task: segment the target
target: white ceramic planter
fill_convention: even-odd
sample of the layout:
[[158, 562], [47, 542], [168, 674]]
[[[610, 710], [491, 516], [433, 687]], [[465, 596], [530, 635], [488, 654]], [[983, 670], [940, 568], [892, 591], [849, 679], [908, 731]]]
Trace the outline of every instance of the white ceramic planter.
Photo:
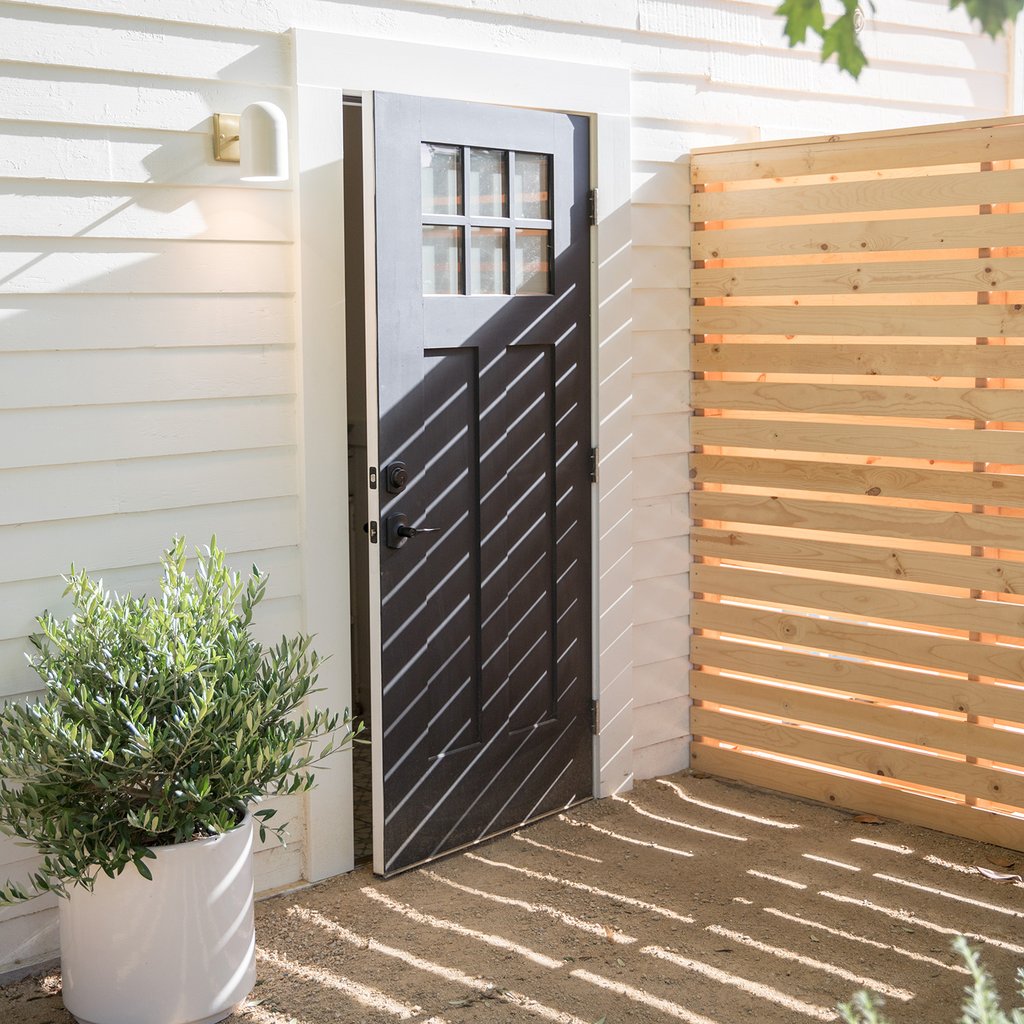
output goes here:
[[252, 819], [248, 814], [238, 828], [222, 835], [190, 843], [155, 849], [157, 859], [146, 862], [154, 877], [148, 882], [131, 865], [114, 880], [100, 874], [92, 893], [75, 887], [69, 900], [59, 900], [64, 1007], [82, 1024], [212, 1024], [227, 1017], [255, 985], [255, 942], [253, 908]]

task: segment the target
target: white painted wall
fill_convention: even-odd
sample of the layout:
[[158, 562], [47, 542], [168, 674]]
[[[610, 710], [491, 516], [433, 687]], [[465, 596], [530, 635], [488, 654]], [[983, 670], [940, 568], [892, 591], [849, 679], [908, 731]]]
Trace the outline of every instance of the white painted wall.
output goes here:
[[[687, 612], [688, 282], [686, 153], [694, 146], [1004, 115], [1020, 108], [1020, 46], [981, 39], [940, 0], [881, 0], [864, 36], [874, 62], [858, 84], [783, 42], [773, 0], [693, 2], [642, 0], [406, 0], [399, 3], [314, 0], [58, 0], [0, 3], [0, 696], [25, 693], [34, 687], [21, 656], [36, 611], [57, 606], [55, 576], [73, 560], [103, 573], [110, 585], [140, 587], [155, 581], [154, 555], [175, 531], [201, 542], [216, 530], [242, 567], [254, 559], [273, 573], [272, 595], [260, 626], [272, 634], [305, 626], [300, 473], [294, 198], [285, 188], [239, 186], [236, 169], [209, 159], [211, 115], [266, 98], [289, 109], [294, 78], [287, 29], [298, 27], [625, 68], [632, 72], [634, 311], [631, 387], [634, 398], [634, 768], [639, 778], [685, 765]], [[34, 906], [0, 912], [0, 965], [46, 955], [56, 947], [53, 910]], [[289, 809], [297, 841], [287, 849], [259, 853], [257, 871], [264, 888], [296, 880], [304, 873], [302, 803]], [[24, 850], [0, 841], [0, 873], [25, 869]]]

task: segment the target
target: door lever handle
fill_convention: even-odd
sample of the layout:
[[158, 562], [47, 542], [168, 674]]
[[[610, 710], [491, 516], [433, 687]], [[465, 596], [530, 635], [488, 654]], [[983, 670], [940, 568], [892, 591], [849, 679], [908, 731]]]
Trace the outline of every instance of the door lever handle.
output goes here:
[[385, 521], [385, 542], [388, 547], [396, 549], [403, 547], [408, 540], [422, 534], [429, 534], [442, 532], [442, 528], [425, 526], [414, 527], [408, 524], [408, 517], [404, 514], [394, 514], [387, 517]]
[[422, 534], [429, 534], [441, 532], [441, 528], [427, 527], [423, 526], [417, 527], [412, 527], [401, 524], [397, 528], [397, 532], [399, 536], [410, 539]]

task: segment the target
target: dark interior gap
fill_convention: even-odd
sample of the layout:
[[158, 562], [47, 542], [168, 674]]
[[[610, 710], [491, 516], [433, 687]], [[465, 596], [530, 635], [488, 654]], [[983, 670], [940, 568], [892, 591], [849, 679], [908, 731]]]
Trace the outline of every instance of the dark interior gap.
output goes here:
[[[369, 562], [365, 529], [369, 519], [367, 490], [368, 452], [366, 378], [366, 320], [364, 304], [365, 273], [364, 262], [362, 104], [358, 98], [345, 96], [343, 111], [344, 265], [349, 495], [352, 709], [367, 725], [363, 737], [372, 742], [374, 727], [370, 719]], [[372, 860], [373, 841], [371, 743], [356, 744], [353, 753], [354, 851], [356, 864]]]

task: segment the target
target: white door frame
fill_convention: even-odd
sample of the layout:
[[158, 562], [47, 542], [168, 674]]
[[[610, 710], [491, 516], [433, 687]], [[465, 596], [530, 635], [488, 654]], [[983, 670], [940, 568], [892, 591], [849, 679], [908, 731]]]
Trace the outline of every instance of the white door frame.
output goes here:
[[[358, 36], [293, 29], [295, 81], [293, 123], [297, 172], [298, 288], [303, 528], [302, 542], [306, 629], [317, 634], [319, 648], [334, 655], [321, 670], [318, 703], [339, 708], [351, 705], [347, 522], [347, 419], [345, 405], [345, 362], [342, 95], [377, 91], [587, 114], [591, 119], [591, 184], [598, 189], [595, 237], [592, 252], [592, 436], [600, 451], [599, 478], [594, 501], [594, 694], [600, 701], [599, 731], [594, 746], [594, 792], [601, 797], [632, 788], [632, 717], [631, 256], [628, 70]], [[346, 756], [318, 777], [318, 786], [307, 795], [306, 878], [313, 882], [353, 867], [351, 758]]]

